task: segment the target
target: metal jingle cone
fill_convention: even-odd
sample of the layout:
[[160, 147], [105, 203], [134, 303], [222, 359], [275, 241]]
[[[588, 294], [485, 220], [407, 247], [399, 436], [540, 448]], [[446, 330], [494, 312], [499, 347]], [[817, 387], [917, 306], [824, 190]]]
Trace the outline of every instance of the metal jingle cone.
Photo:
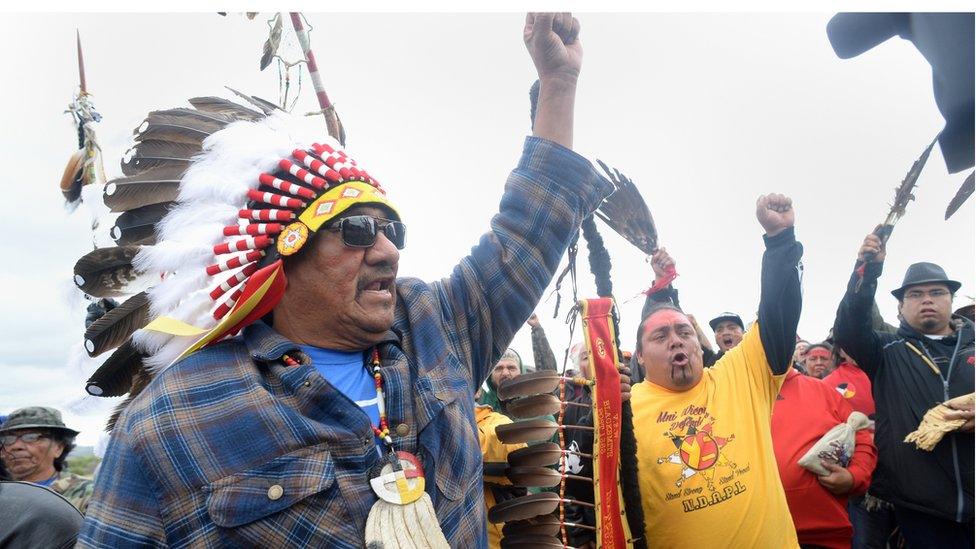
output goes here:
[[497, 395], [500, 400], [509, 400], [518, 397], [546, 393], [552, 393], [558, 388], [560, 381], [563, 377], [557, 372], [549, 370], [542, 370], [534, 372], [526, 373], [504, 381], [499, 384], [497, 388]]
[[541, 492], [504, 501], [493, 506], [488, 512], [488, 521], [495, 524], [513, 521], [530, 519], [542, 515], [548, 515], [553, 513], [561, 502], [578, 504], [585, 507], [594, 508], [592, 504], [575, 500], [560, 498], [558, 494], [550, 492]]
[[566, 547], [559, 538], [555, 536], [551, 536], [527, 534], [504, 536], [501, 540], [500, 547], [507, 549], [535, 549], [540, 548], [544, 549], [555, 548], [562, 549]]
[[558, 486], [563, 478], [592, 482], [592, 478], [569, 474], [563, 474], [556, 470], [541, 466], [522, 466], [518, 467], [509, 467], [506, 471], [506, 475], [513, 484], [526, 487], [539, 487], [548, 488]]
[[508, 415], [515, 418], [530, 418], [534, 417], [558, 414], [564, 406], [591, 407], [588, 405], [563, 401], [553, 394], [546, 393], [516, 398], [508, 401], [505, 404]]
[[542, 441], [548, 441], [560, 429], [575, 429], [592, 431], [593, 427], [583, 426], [561, 426], [550, 420], [538, 418], [537, 419], [523, 420], [504, 425], [496, 426], [496, 435], [503, 444], [512, 444]]

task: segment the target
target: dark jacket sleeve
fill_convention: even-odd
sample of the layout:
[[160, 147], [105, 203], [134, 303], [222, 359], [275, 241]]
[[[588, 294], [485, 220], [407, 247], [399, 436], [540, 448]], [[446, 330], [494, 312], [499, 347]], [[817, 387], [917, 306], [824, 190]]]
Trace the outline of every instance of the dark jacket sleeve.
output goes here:
[[533, 354], [535, 367], [537, 371], [546, 370], [557, 371], [557, 361], [543, 328], [541, 327], [531, 327], [531, 335]]
[[845, 294], [838, 309], [834, 327], [834, 335], [836, 344], [852, 357], [858, 366], [872, 378], [882, 362], [882, 344], [876, 332], [872, 330], [872, 308], [874, 307], [877, 281], [883, 270], [883, 263], [867, 263], [859, 291], [855, 292], [860, 276], [856, 272], [852, 274]]
[[761, 340], [771, 370], [776, 376], [785, 373], [789, 367], [795, 345], [796, 331], [802, 306], [801, 282], [802, 274], [801, 258], [803, 250], [802, 245], [796, 241], [794, 228], [791, 227], [772, 237], [763, 236], [766, 247], [762, 262], [761, 283], [761, 292], [758, 316]]

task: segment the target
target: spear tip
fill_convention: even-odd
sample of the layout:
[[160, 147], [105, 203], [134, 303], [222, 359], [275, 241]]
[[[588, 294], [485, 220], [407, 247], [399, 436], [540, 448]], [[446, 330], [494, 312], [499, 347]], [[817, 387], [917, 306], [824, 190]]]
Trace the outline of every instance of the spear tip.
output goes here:
[[87, 95], [87, 90], [84, 66], [84, 62], [81, 42], [80, 37], [80, 30], [76, 28], [76, 35], [77, 51], [80, 85], [80, 91], [81, 95]]

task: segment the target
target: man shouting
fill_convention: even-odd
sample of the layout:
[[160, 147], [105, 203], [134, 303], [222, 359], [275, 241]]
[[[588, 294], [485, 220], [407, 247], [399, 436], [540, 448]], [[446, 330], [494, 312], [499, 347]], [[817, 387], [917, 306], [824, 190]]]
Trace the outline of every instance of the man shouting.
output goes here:
[[759, 198], [755, 215], [765, 231], [758, 320], [745, 334], [741, 342], [723, 355], [712, 368], [703, 369], [702, 349], [691, 321], [679, 310], [667, 304], [651, 311], [638, 328], [636, 356], [646, 371], [646, 379], [632, 388], [632, 395], [639, 473], [648, 547], [797, 547], [797, 538], [777, 469], [771, 436], [771, 411], [791, 361], [801, 306], [802, 246], [794, 238], [794, 212], [790, 198], [775, 194]]

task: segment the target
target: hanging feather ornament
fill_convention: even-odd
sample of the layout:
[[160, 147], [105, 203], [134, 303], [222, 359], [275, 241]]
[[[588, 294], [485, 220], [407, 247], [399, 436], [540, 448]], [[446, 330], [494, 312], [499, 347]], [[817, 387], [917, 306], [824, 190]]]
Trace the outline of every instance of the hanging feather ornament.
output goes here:
[[616, 169], [609, 167], [598, 158], [597, 162], [613, 184], [615, 190], [598, 208], [596, 216], [616, 232], [630, 242], [647, 255], [652, 255], [658, 248], [656, 227], [649, 209], [639, 191], [632, 181]]
[[[77, 133], [78, 149], [71, 155], [63, 173], [60, 183], [60, 188], [65, 199], [66, 205], [73, 210], [81, 202], [81, 191], [84, 186], [98, 183], [104, 180], [104, 171], [101, 165], [101, 151], [96, 138], [94, 124], [100, 121], [101, 117], [92, 104], [87, 88], [80, 34], [76, 32], [77, 59], [79, 71], [79, 90], [68, 107], [67, 112], [71, 114]], [[93, 229], [97, 226], [93, 223]]]

